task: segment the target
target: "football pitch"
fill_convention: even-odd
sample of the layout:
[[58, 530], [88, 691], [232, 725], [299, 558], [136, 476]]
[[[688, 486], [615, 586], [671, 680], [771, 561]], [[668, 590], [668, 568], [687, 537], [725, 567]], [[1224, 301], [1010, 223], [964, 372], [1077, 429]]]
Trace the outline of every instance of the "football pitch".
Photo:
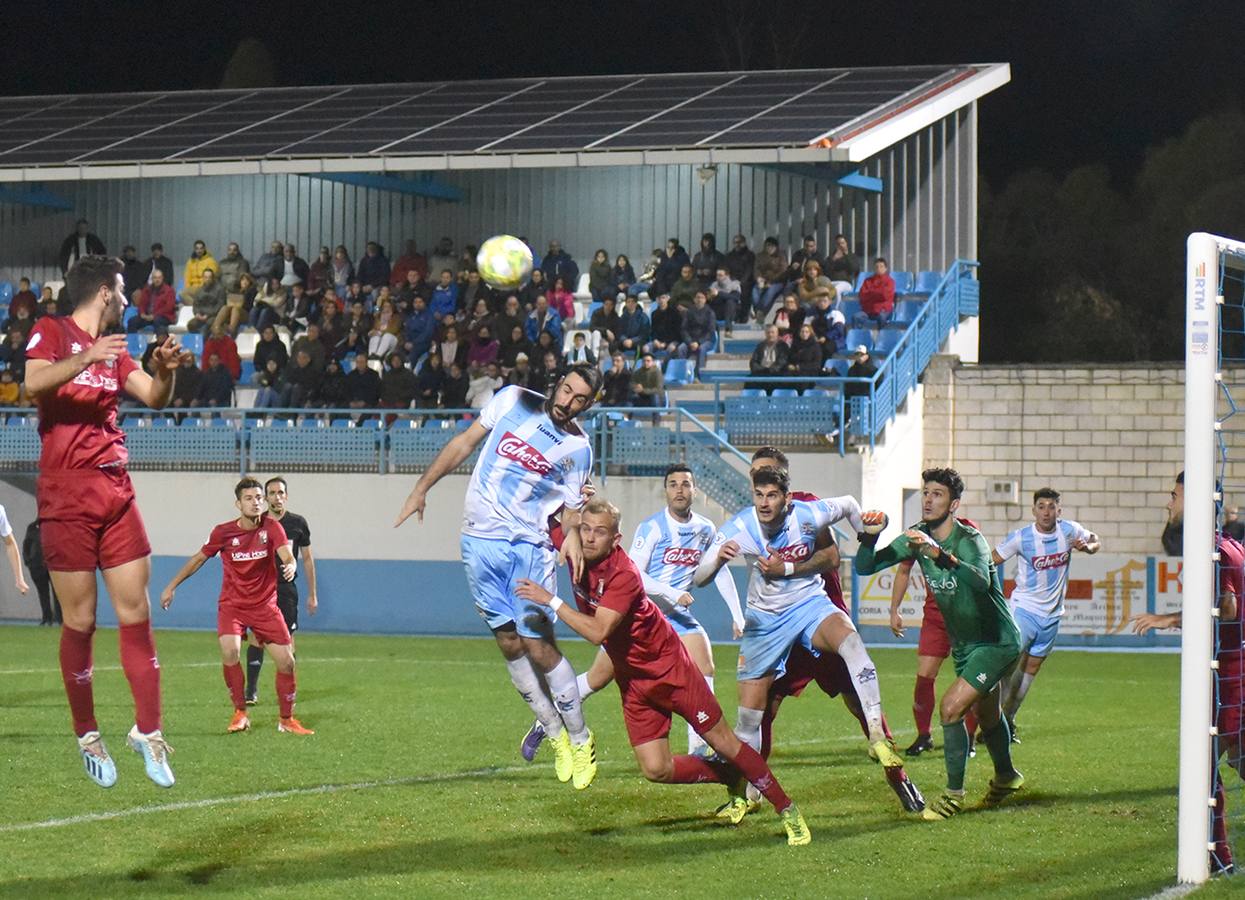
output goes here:
[[[489, 640], [299, 635], [299, 717], [318, 734], [304, 738], [277, 733], [272, 662], [265, 666], [251, 733], [225, 735], [230, 709], [212, 633], [159, 632], [166, 722], [177, 786], [165, 791], [150, 783], [123, 738], [133, 715], [111, 629], [96, 635], [97, 716], [118, 767], [118, 785], [105, 791], [87, 781], [74, 746], [56, 660], [57, 631], [27, 627], [0, 627], [0, 740], [5, 768], [0, 803], [0, 894], [7, 896], [163, 896], [196, 892], [253, 896], [526, 896], [1145, 897], [1174, 883], [1178, 659], [1173, 655], [1094, 654], [1064, 650], [1052, 655], [1020, 716], [1024, 743], [1014, 749], [1027, 789], [998, 810], [974, 810], [991, 770], [985, 749], [969, 766], [970, 809], [951, 821], [931, 824], [905, 817], [842, 703], [811, 690], [786, 702], [776, 728], [773, 769], [810, 822], [812, 845], [787, 848], [777, 818], [767, 806], [734, 829], [711, 816], [724, 795], [721, 787], [650, 785], [639, 774], [623, 729], [615, 687], [588, 699], [585, 713], [598, 738], [599, 776], [584, 793], [556, 781], [547, 748], [528, 766], [517, 754], [529, 718]], [[902, 747], [911, 741], [912, 650], [874, 650], [889, 716]], [[734, 722], [734, 647], [717, 647], [717, 694]], [[944, 784], [938, 751], [911, 762], [908, 772], [929, 797]], [[587, 667], [595, 648], [571, 641], [564, 648], [577, 669]], [[678, 719], [671, 737], [677, 753], [685, 742]], [[1241, 791], [1228, 797], [1240, 817]]]

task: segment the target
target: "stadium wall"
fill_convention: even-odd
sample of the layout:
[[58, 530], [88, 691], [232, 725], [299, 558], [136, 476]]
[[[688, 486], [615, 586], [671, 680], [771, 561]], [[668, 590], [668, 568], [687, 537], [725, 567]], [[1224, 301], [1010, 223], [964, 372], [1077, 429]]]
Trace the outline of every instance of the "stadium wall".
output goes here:
[[[824, 249], [835, 232], [844, 232], [863, 256], [886, 255], [897, 270], [944, 270], [956, 258], [976, 258], [976, 104], [959, 110], [858, 165], [797, 166], [720, 164], [713, 170], [686, 165], [439, 172], [437, 182], [462, 190], [465, 199], [456, 203], [295, 175], [193, 177], [56, 183], [51, 189], [74, 204], [72, 213], [0, 203], [0, 280], [28, 275], [41, 282], [62, 277], [55, 266], [56, 251], [78, 216], [85, 216], [113, 253], [132, 242], [144, 257], [151, 242], [160, 241], [177, 266], [183, 265], [194, 240], [202, 238], [217, 255], [234, 239], [252, 259], [274, 239], [292, 240], [309, 262], [320, 245], [344, 244], [357, 255], [368, 240], [378, 240], [396, 256], [409, 236], [426, 249], [445, 234], [461, 245], [498, 232], [524, 234], [540, 249], [551, 239], [560, 239], [585, 270], [596, 247], [628, 254], [639, 269], [650, 251], [676, 234], [693, 253], [703, 232], [714, 231], [724, 251], [733, 233], [743, 231], [755, 247], [772, 234], [788, 249], [811, 231]], [[857, 171], [883, 180], [882, 193], [840, 187], [837, 178]]]

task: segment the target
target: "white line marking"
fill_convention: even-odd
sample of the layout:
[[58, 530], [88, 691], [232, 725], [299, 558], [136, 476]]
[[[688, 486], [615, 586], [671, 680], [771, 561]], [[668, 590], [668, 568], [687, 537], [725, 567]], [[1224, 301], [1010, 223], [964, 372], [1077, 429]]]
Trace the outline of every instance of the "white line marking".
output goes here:
[[[412, 663], [425, 665], [448, 666], [494, 666], [495, 662], [480, 660], [416, 660], [389, 658], [331, 657], [304, 657], [299, 656], [304, 665], [312, 665], [322, 663], [399, 663], [405, 666]], [[60, 674], [60, 668], [30, 668], [26, 669], [0, 669], [0, 676], [42, 674]], [[218, 661], [201, 661], [162, 666], [167, 670], [187, 668], [215, 668], [222, 664]], [[123, 671], [120, 665], [94, 666], [94, 672], [115, 671]]]
[[1151, 896], [1145, 900], [1175, 900], [1178, 898], [1184, 897], [1198, 889], [1201, 885], [1187, 884], [1178, 884], [1167, 888]]

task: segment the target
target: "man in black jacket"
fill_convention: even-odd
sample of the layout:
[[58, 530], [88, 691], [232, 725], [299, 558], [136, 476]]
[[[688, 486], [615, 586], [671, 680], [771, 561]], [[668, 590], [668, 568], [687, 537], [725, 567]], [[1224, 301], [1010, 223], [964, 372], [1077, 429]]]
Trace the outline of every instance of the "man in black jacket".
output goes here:
[[752, 291], [755, 284], [755, 266], [756, 254], [748, 247], [746, 235], [736, 234], [733, 240], [733, 247], [726, 255], [727, 267], [730, 277], [740, 283], [741, 296], [736, 315], [736, 322], [745, 323], [749, 320]]
[[[134, 287], [140, 287], [144, 284], [150, 283], [152, 270], [159, 269], [164, 275], [164, 283], [172, 286], [176, 284], [172, 261], [164, 255], [162, 244], [157, 242], [152, 244], [150, 248], [151, 255], [144, 265], [145, 273], [142, 277], [141, 283]], [[127, 279], [127, 289], [130, 287]]]
[[682, 339], [682, 316], [678, 308], [671, 305], [669, 295], [664, 293], [658, 296], [658, 305], [651, 315], [651, 340], [643, 347], [643, 352], [652, 354], [659, 363], [664, 364], [678, 347]]
[[63, 274], [78, 260], [87, 255], [106, 255], [107, 251], [101, 239], [90, 231], [89, 222], [84, 218], [77, 221], [75, 231], [68, 235], [63, 241], [59, 251], [58, 259]]
[[716, 236], [710, 232], [706, 232], [702, 237], [699, 251], [692, 261], [695, 276], [696, 280], [701, 287], [705, 287], [715, 280], [717, 268], [726, 266], [726, 258], [716, 247]]
[[41, 625], [61, 624], [62, 616], [60, 604], [51, 585], [50, 576], [43, 554], [40, 523], [36, 517], [28, 526], [24, 536], [22, 551], [22, 556], [36, 589], [41, 608]]
[[346, 375], [346, 382], [350, 408], [378, 408], [380, 400], [382, 385], [380, 376], [369, 367], [366, 353], [359, 353], [355, 355], [353, 370]]

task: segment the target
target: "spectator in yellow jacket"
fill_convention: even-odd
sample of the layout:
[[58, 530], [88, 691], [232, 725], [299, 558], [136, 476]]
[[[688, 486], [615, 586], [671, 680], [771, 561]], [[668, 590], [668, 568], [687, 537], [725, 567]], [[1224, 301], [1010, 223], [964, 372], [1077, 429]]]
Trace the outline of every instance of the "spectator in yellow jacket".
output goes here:
[[183, 303], [192, 304], [195, 296], [203, 283], [203, 271], [210, 268], [215, 273], [219, 272], [220, 268], [219, 264], [207, 250], [205, 242], [200, 239], [194, 242], [192, 254], [186, 264], [184, 272], [184, 289], [182, 295]]

